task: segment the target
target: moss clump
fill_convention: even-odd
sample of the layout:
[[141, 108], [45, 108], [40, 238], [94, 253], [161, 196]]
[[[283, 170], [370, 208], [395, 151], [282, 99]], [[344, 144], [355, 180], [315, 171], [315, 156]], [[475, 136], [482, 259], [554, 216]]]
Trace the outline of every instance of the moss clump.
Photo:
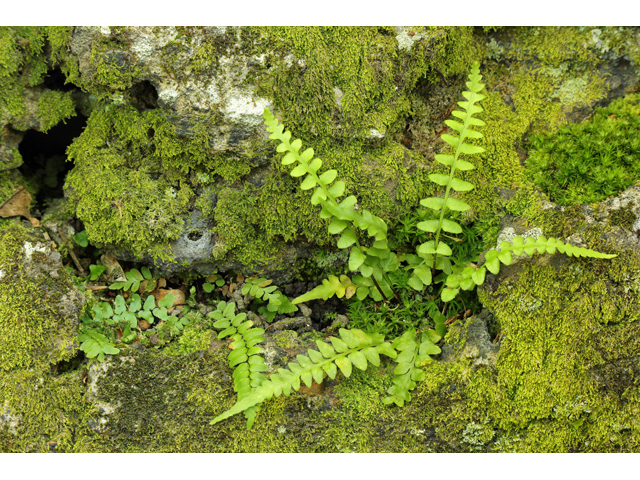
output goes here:
[[77, 372], [72, 372], [58, 376], [53, 376], [47, 367], [42, 365], [35, 369], [15, 371], [11, 373], [0, 372], [0, 452], [24, 453], [29, 452], [105, 452], [111, 450], [104, 439], [90, 429], [89, 424], [94, 424], [93, 419], [98, 415], [94, 408], [86, 399], [86, 387]]
[[611, 226], [618, 226], [626, 229], [631, 230], [636, 220], [636, 216], [632, 210], [635, 206], [635, 202], [630, 202], [625, 206], [613, 211], [608, 218], [608, 224]]
[[[73, 283], [68, 273], [62, 269], [58, 254], [51, 251], [49, 247], [30, 234], [21, 225], [9, 223], [4, 225], [0, 232], [0, 283], [3, 287], [0, 291], [0, 370], [9, 371], [19, 368], [29, 368], [45, 363], [57, 363], [63, 360], [69, 360], [77, 352], [76, 329], [78, 318], [65, 302], [74, 302]], [[32, 268], [26, 268], [27, 264], [40, 266], [45, 269], [42, 275]]]
[[190, 169], [205, 170], [209, 149], [203, 129], [198, 129], [193, 138], [187, 139], [176, 134], [174, 127], [158, 109], [140, 113], [132, 107], [106, 107], [93, 112], [83, 133], [69, 148], [68, 157], [75, 162], [75, 169], [67, 176], [67, 188], [71, 188], [77, 205], [77, 215], [85, 224], [91, 242], [113, 244], [129, 249], [139, 256], [145, 253], [170, 259], [169, 244], [178, 238], [183, 228], [183, 217], [195, 195], [189, 174]]
[[41, 123], [41, 132], [45, 133], [59, 122], [76, 115], [75, 106], [71, 94], [57, 91], [44, 91], [38, 102], [39, 116]]
[[[63, 63], [66, 54], [65, 49], [71, 38], [71, 28], [67, 27], [0, 27], [0, 106], [6, 108], [14, 125], [19, 126], [25, 113], [24, 101], [26, 88], [41, 84], [51, 65], [55, 66]], [[47, 45], [51, 48], [51, 56], [45, 54]], [[54, 116], [47, 116], [48, 121], [53, 120]]]
[[561, 205], [571, 205], [577, 203], [593, 203], [614, 195], [630, 186], [634, 181], [640, 168], [640, 94], [632, 94], [624, 98], [615, 100], [607, 108], [599, 108], [589, 122], [562, 126], [556, 132], [533, 134], [529, 140], [530, 151], [527, 166], [532, 179], [536, 184], [549, 194], [550, 199]]

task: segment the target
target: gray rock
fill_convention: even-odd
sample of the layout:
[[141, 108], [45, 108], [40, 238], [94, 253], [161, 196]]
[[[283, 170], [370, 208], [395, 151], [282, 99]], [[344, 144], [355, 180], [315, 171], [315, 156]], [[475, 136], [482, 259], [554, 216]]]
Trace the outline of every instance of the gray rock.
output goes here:
[[484, 309], [481, 313], [469, 319], [465, 325], [460, 327], [462, 331], [460, 333], [461, 341], [453, 344], [448, 344], [443, 347], [441, 357], [441, 361], [448, 363], [454, 362], [460, 358], [467, 358], [471, 360], [471, 364], [473, 368], [486, 367], [491, 367], [495, 366], [499, 349], [499, 343], [493, 344], [490, 339], [487, 327], [487, 323], [492, 316], [488, 309]]

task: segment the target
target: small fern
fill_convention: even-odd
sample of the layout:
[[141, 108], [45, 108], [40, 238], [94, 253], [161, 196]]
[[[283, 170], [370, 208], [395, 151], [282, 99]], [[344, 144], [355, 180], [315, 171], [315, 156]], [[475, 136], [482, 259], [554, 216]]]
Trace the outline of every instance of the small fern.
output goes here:
[[121, 351], [113, 345], [106, 336], [93, 329], [83, 329], [81, 334], [79, 333], [78, 338], [80, 345], [79, 349], [85, 352], [86, 356], [89, 358], [93, 358], [97, 357], [98, 361], [102, 362], [105, 358], [105, 354], [116, 354]]
[[[303, 191], [315, 188], [310, 200], [313, 205], [323, 205], [319, 216], [324, 219], [331, 219], [327, 230], [332, 234], [341, 234], [336, 245], [342, 249], [350, 248], [348, 266], [351, 271], [359, 270], [362, 275], [358, 287], [359, 297], [365, 298], [370, 293], [370, 287], [376, 286], [377, 294], [373, 295], [373, 299], [386, 299], [394, 294], [385, 272], [391, 271], [399, 265], [396, 254], [390, 251], [387, 241], [387, 225], [383, 220], [365, 209], [360, 210], [356, 197], [352, 195], [338, 201], [345, 191], [345, 182], [336, 180], [337, 170], [331, 169], [317, 175], [323, 161], [314, 157], [314, 152], [311, 147], [300, 153], [302, 142], [298, 138], [291, 142], [291, 131], [284, 132], [284, 126], [265, 108], [265, 124], [271, 134], [269, 138], [281, 141], [277, 148], [277, 152], [287, 152], [282, 161], [282, 165], [298, 164], [289, 172], [292, 177], [306, 176], [300, 186]], [[369, 247], [361, 245], [358, 236], [357, 230], [365, 231], [369, 237], [373, 237], [373, 244]], [[331, 282], [327, 287], [343, 288], [339, 283]], [[311, 298], [309, 293], [305, 295], [306, 300], [320, 298], [320, 296]], [[326, 289], [318, 291], [318, 295], [325, 295]], [[294, 304], [302, 302], [299, 298], [293, 300]]]
[[[233, 350], [228, 358], [230, 367], [235, 369], [233, 374], [234, 388], [239, 401], [247, 397], [264, 382], [265, 378], [263, 374], [267, 369], [263, 357], [259, 356], [263, 349], [257, 345], [264, 341], [264, 330], [259, 328], [252, 328], [254, 322], [246, 320], [246, 313], [235, 314], [236, 306], [234, 302], [227, 303], [223, 301], [218, 304], [217, 309], [209, 313], [209, 317], [215, 319], [214, 328], [223, 329], [217, 337], [222, 339], [228, 336], [233, 340], [229, 347]], [[257, 403], [245, 409], [244, 414], [247, 419], [247, 428], [251, 428], [255, 420], [259, 407]]]
[[277, 290], [277, 286], [271, 285], [272, 281], [262, 278], [253, 277], [245, 280], [245, 284], [242, 289], [242, 295], [248, 294], [269, 303], [265, 306], [261, 306], [258, 313], [266, 315], [267, 322], [272, 322], [276, 314], [282, 314], [296, 312], [298, 309], [284, 294]]
[[420, 335], [420, 341], [416, 341], [416, 331], [412, 329], [406, 332], [401, 336], [395, 339], [393, 343], [395, 348], [401, 352], [397, 357], [396, 361], [398, 364], [394, 371], [395, 376], [393, 381], [394, 385], [388, 389], [389, 396], [383, 399], [383, 403], [388, 405], [394, 403], [400, 407], [404, 406], [404, 402], [409, 402], [411, 399], [410, 391], [416, 387], [416, 382], [422, 381], [427, 377], [424, 371], [421, 367], [433, 361], [430, 356], [439, 354], [441, 350], [436, 344], [441, 338], [437, 333], [432, 330], [428, 330]]
[[352, 366], [365, 371], [369, 363], [375, 366], [379, 366], [380, 362], [379, 354], [384, 354], [392, 358], [396, 358], [396, 352], [390, 344], [385, 342], [382, 335], [368, 334], [356, 329], [351, 330], [339, 329], [340, 338], [330, 337], [331, 345], [321, 341], [316, 341], [319, 350], [308, 349], [308, 356], [298, 355], [297, 359], [298, 363], [288, 363], [288, 369], [278, 369], [278, 374], [263, 382], [249, 394], [239, 399], [234, 406], [211, 421], [214, 424], [253, 407], [270, 398], [282, 395], [289, 396], [292, 390], [297, 392], [300, 388], [301, 382], [310, 388], [313, 382], [322, 383], [325, 374], [332, 379], [336, 377], [338, 368], [346, 378], [352, 374]]

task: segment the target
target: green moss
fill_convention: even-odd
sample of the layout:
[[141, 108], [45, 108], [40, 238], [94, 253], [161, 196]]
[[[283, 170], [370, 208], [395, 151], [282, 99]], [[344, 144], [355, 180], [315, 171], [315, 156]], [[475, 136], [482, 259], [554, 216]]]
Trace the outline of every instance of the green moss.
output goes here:
[[41, 123], [41, 132], [45, 133], [59, 122], [76, 115], [74, 102], [71, 93], [65, 93], [57, 91], [45, 91], [41, 96], [38, 102], [39, 116]]
[[[24, 98], [26, 88], [35, 86], [42, 83], [52, 61], [54, 66], [62, 61], [62, 51], [70, 40], [71, 32], [68, 27], [0, 27], [0, 105], [6, 108], [8, 112], [14, 118], [13, 125], [20, 125], [20, 120], [25, 114]], [[47, 44], [52, 47], [52, 56], [50, 60], [45, 53]], [[48, 115], [47, 120], [52, 121], [54, 117]], [[67, 106], [62, 111], [68, 111]]]
[[20, 370], [10, 373], [0, 372], [0, 436], [0, 452], [22, 453], [27, 452], [95, 452], [108, 451], [109, 447], [104, 440], [90, 429], [89, 425], [98, 413], [86, 399], [86, 388], [77, 372], [56, 376], [50, 374], [49, 368], [39, 369]]
[[598, 109], [590, 121], [560, 127], [556, 132], [542, 133], [532, 136], [529, 143], [531, 150], [526, 164], [533, 182], [549, 194], [550, 199], [561, 205], [570, 205], [576, 203], [593, 203], [611, 196], [625, 189], [633, 183], [640, 168], [640, 141], [637, 134], [640, 129], [640, 95], [634, 94], [621, 99], [614, 100], [608, 107]]
[[622, 207], [614, 211], [609, 215], [608, 220], [608, 224], [612, 226], [618, 226], [626, 229], [631, 230], [636, 220], [636, 217], [632, 210], [635, 206], [635, 202], [630, 202], [624, 207]]
[[0, 263], [2, 274], [0, 281], [4, 286], [0, 291], [0, 363], [0, 370], [10, 371], [19, 368], [29, 368], [44, 362], [48, 364], [70, 359], [76, 352], [76, 327], [78, 319], [67, 313], [61, 312], [61, 295], [65, 295], [74, 285], [68, 273], [61, 269], [57, 277], [53, 275], [38, 279], [26, 275], [24, 263], [29, 256], [29, 262], [46, 263], [46, 256], [41, 250], [45, 245], [27, 234], [26, 230], [18, 224], [7, 224], [0, 231]]

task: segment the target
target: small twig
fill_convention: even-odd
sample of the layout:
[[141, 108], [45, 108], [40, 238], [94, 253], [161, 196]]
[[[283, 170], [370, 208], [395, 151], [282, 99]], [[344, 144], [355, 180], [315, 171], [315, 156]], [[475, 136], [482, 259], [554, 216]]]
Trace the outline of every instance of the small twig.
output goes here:
[[[83, 277], [85, 274], [84, 268], [81, 265], [74, 251], [72, 245], [68, 250], [71, 257], [78, 270], [81, 274]], [[63, 241], [65, 242], [67, 241], [61, 229], [58, 229], [60, 235]]]
[[106, 286], [87, 286], [86, 289], [89, 290], [102, 290], [107, 289], [110, 287]]
[[375, 285], [378, 290], [386, 303], [388, 300], [382, 291], [381, 288], [373, 275], [372, 274], [371, 278]]

